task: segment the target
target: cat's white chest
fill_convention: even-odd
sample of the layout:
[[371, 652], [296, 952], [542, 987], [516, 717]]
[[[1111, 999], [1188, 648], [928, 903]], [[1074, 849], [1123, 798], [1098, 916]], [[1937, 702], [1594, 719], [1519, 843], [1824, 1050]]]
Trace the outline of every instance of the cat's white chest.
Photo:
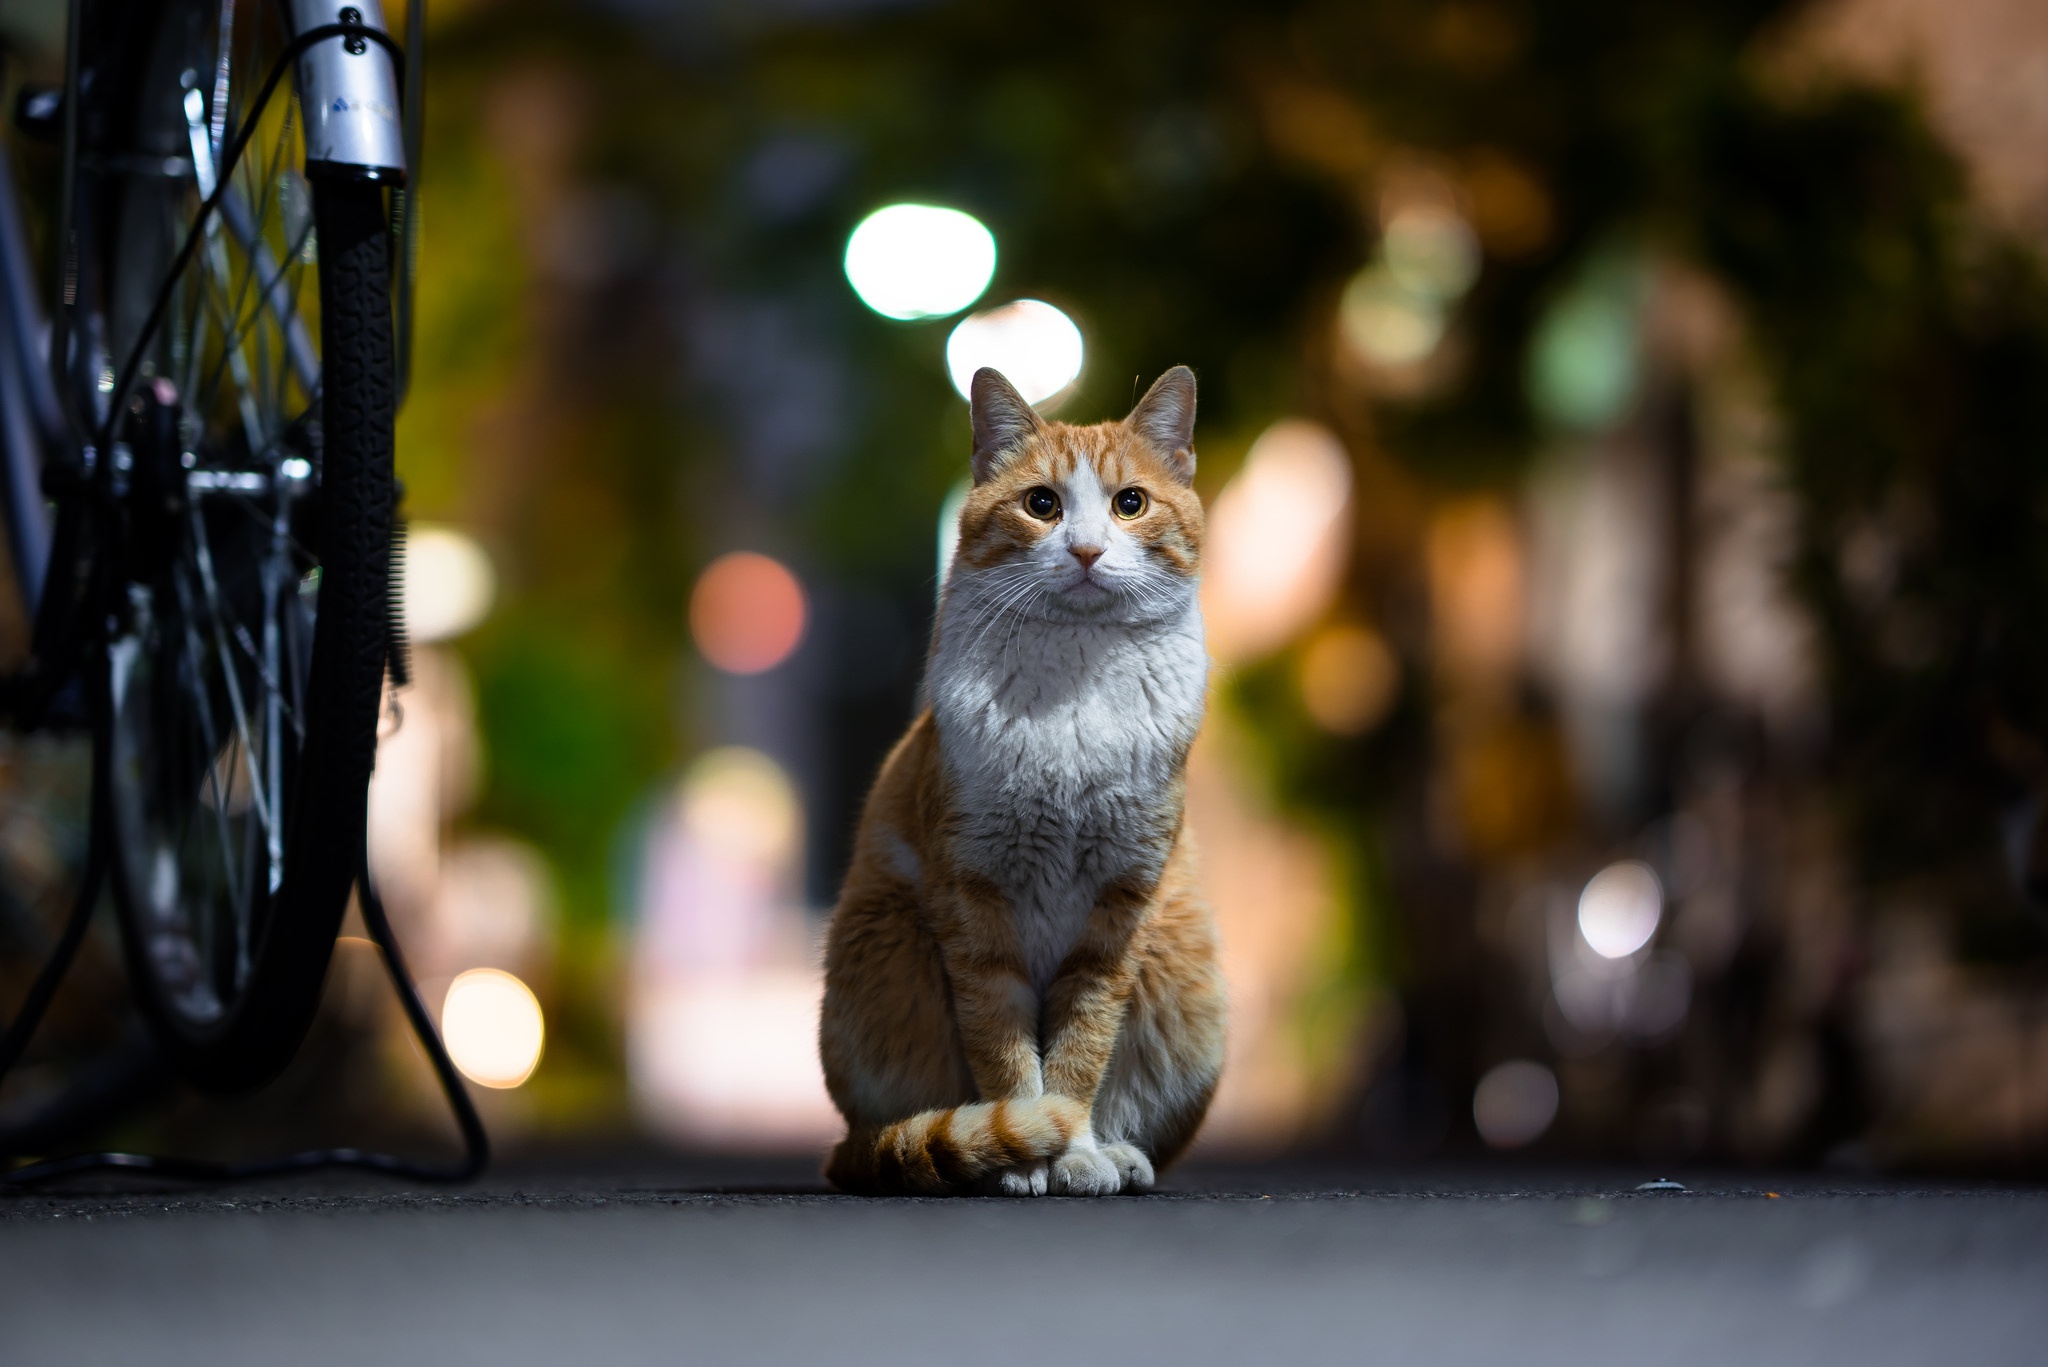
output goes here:
[[1201, 720], [1208, 670], [1198, 611], [1191, 603], [1182, 620], [1138, 627], [1116, 623], [1030, 622], [1004, 642], [937, 652], [929, 681], [940, 742], [961, 823], [954, 858], [992, 880], [1008, 896], [1033, 983], [1042, 992], [1082, 932], [1100, 891], [1119, 877], [1157, 877], [1178, 819], [1177, 769]]

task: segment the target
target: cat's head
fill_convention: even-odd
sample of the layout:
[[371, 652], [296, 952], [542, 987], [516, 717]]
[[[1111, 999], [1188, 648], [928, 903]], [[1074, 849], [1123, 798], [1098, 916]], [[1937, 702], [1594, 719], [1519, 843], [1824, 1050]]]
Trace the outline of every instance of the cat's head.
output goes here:
[[1194, 600], [1204, 522], [1202, 507], [1191, 485], [1196, 466], [1191, 435], [1196, 411], [1195, 376], [1184, 365], [1163, 373], [1123, 421], [1080, 426], [1044, 421], [997, 370], [978, 370], [971, 385], [973, 487], [962, 511], [958, 552], [952, 574], [1030, 617], [1156, 620], [1180, 615]]

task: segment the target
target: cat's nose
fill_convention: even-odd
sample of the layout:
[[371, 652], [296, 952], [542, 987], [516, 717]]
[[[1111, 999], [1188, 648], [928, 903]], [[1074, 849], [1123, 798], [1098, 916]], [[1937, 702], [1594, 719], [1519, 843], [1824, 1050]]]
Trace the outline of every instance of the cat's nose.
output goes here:
[[1071, 555], [1080, 561], [1084, 571], [1090, 568], [1099, 560], [1103, 553], [1103, 547], [1088, 545], [1072, 545], [1069, 549]]

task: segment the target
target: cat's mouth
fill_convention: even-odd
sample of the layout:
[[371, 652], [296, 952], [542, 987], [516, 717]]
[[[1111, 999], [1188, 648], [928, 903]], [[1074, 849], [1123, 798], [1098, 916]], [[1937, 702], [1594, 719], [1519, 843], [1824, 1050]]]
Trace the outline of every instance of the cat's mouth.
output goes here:
[[1061, 609], [1075, 617], [1092, 620], [1107, 617], [1120, 617], [1126, 609], [1127, 593], [1122, 585], [1094, 572], [1088, 572], [1074, 578], [1057, 596]]

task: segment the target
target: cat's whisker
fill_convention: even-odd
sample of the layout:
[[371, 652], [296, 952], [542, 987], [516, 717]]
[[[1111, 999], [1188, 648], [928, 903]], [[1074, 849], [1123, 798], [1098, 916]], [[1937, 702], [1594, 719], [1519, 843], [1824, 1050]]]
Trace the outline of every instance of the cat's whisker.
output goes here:
[[[1022, 629], [1028, 618], [1028, 608], [1034, 604], [1028, 603], [1015, 615], [1009, 635], [1005, 640], [998, 673], [1005, 682], [1014, 677], [1010, 671], [1008, 663], [1010, 648], [1022, 637]], [[1039, 598], [1050, 596], [1050, 586], [1041, 584], [1038, 593]]]
[[990, 613], [988, 621], [975, 636], [968, 649], [976, 649], [988, 632], [1016, 607], [1025, 603], [1042, 584], [1037, 575], [1033, 574], [1025, 577], [1025, 582], [1012, 592], [1006, 594], [996, 609]]
[[977, 649], [988, 633], [1003, 622], [1008, 615], [1011, 604], [1019, 601], [1031, 591], [1031, 584], [1025, 583], [1006, 591], [1001, 599], [992, 602], [970, 625], [975, 628], [973, 638], [968, 643], [966, 649], [970, 652]]
[[1006, 601], [1016, 591], [1029, 586], [1036, 577], [1033, 567], [1021, 566], [986, 572], [983, 577], [994, 581], [992, 585], [977, 584], [969, 592], [966, 620], [960, 623], [958, 629], [963, 633], [999, 619]]

